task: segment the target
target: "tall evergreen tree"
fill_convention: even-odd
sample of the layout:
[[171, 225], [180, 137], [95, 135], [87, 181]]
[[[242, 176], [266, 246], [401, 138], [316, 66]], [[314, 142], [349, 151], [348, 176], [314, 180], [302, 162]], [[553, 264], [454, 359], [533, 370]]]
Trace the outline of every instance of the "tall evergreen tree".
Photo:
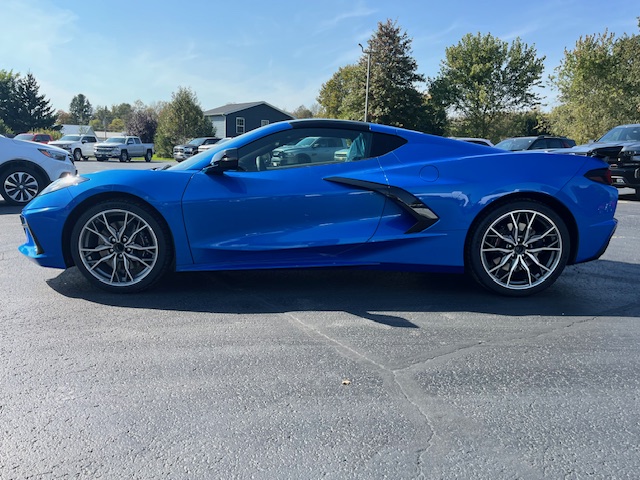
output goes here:
[[87, 125], [93, 114], [93, 108], [91, 104], [87, 98], [81, 93], [75, 96], [74, 96], [70, 104], [69, 112], [73, 123], [79, 125]]
[[17, 93], [17, 82], [19, 78], [19, 74], [14, 74], [13, 71], [0, 70], [0, 121], [3, 125], [1, 133], [13, 133], [14, 121], [17, 116], [17, 101], [16, 97]]
[[33, 74], [29, 73], [25, 77], [18, 80], [16, 86], [16, 97], [17, 107], [14, 131], [21, 132], [50, 128], [54, 125], [56, 116], [55, 111], [43, 94], [39, 94], [39, 86]]
[[[394, 125], [407, 128], [418, 129], [424, 122], [425, 111], [423, 94], [418, 90], [417, 84], [425, 82], [425, 77], [417, 72], [418, 64], [412, 56], [411, 46], [412, 40], [395, 22], [388, 20], [384, 23], [378, 22], [378, 29], [368, 42], [367, 50], [371, 56], [369, 98], [369, 120], [375, 123]], [[361, 58], [359, 63], [361, 70], [366, 71], [367, 59], [365, 54]]]
[[417, 72], [417, 62], [411, 55], [411, 46], [412, 40], [394, 21], [378, 22], [378, 29], [369, 40], [365, 51], [357, 64], [343, 67], [328, 81], [323, 85], [317, 99], [321, 109], [321, 115], [336, 118], [363, 120], [366, 97], [367, 64], [370, 63], [368, 106], [368, 120], [375, 123], [382, 123], [416, 129], [424, 129], [428, 124], [425, 97], [418, 89], [418, 85], [425, 81], [425, 77]]

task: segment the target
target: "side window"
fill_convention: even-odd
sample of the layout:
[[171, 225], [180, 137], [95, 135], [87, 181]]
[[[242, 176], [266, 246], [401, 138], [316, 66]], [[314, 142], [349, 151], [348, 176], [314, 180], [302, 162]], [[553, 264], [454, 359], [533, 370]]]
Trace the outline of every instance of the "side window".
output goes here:
[[261, 120], [261, 126], [265, 126], [270, 124], [270, 121], [268, 120]]
[[536, 140], [530, 149], [532, 150], [539, 149], [544, 149], [548, 148], [546, 139], [538, 139], [540, 140]]
[[[297, 128], [281, 131], [241, 147], [238, 151], [239, 165], [241, 170], [248, 171], [257, 171], [307, 167], [361, 160], [371, 158], [373, 134], [367, 131], [354, 130], [335, 128]], [[320, 149], [315, 145], [324, 145]]]
[[237, 134], [241, 134], [245, 133], [245, 121], [244, 117], [237, 117], [236, 120], [236, 132]]
[[86, 137], [87, 143], [96, 143], [97, 141], [96, 137], [90, 136], [88, 137]]
[[562, 140], [558, 139], [548, 139], [548, 144], [549, 148], [563, 148], [564, 146]]

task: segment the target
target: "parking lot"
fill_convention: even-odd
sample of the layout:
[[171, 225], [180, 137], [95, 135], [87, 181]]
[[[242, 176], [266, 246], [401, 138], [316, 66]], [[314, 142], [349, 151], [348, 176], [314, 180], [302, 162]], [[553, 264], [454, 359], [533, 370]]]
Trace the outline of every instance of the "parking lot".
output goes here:
[[[487, 293], [461, 275], [327, 270], [196, 273], [171, 275], [151, 292], [120, 296], [93, 289], [74, 267], [66, 271], [42, 269], [16, 251], [24, 238], [17, 208], [0, 203], [0, 422], [0, 478], [188, 478], [331, 479], [500, 478], [637, 478], [640, 466], [640, 201], [622, 189], [618, 210], [619, 227], [608, 250], [599, 261], [568, 267], [554, 286], [536, 296], [517, 300]], [[122, 166], [115, 162], [101, 163], [79, 162], [79, 172]], [[150, 168], [143, 162], [132, 162], [123, 168]]]

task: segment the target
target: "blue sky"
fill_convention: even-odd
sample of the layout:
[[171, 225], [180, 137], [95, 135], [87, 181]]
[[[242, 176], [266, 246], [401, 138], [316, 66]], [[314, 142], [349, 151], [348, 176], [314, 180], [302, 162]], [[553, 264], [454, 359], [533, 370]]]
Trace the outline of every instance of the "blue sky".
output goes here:
[[[0, 68], [24, 74], [31, 71], [55, 109], [68, 110], [72, 97], [82, 92], [94, 106], [134, 102], [140, 100], [146, 104], [171, 100], [171, 94], [181, 87], [191, 87], [205, 111], [229, 103], [265, 101], [279, 108], [291, 111], [303, 104], [309, 107], [315, 103], [320, 88], [340, 67], [357, 62], [362, 53], [358, 43], [365, 45], [381, 21], [393, 20], [413, 39], [412, 54], [418, 64], [418, 72], [431, 77], [437, 75], [446, 48], [458, 43], [466, 33], [487, 33], [509, 42], [518, 37], [536, 48], [539, 56], [545, 56], [545, 79], [562, 60], [565, 48], [572, 49], [580, 36], [608, 31], [618, 35], [640, 33], [637, 23], [640, 10], [637, 0], [540, 0], [535, 2], [458, 0], [435, 2], [427, 0], [321, 0], [283, 0], [257, 1], [183, 0], [179, 2], [136, 0], [1, 0]], [[554, 93], [546, 88], [547, 102], [553, 103]]]

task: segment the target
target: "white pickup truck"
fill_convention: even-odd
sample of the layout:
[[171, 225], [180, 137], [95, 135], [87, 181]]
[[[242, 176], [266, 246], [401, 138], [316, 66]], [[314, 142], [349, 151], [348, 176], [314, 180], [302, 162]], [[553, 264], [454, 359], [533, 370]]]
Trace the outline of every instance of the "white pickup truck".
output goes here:
[[57, 141], [48, 142], [53, 145], [68, 151], [72, 156], [75, 162], [78, 162], [82, 160], [88, 160], [88, 157], [94, 155], [94, 146], [97, 142], [95, 135], [80, 134], [76, 135], [65, 135]]
[[120, 162], [130, 162], [131, 158], [144, 157], [146, 162], [150, 162], [154, 153], [154, 144], [142, 143], [139, 137], [135, 136], [119, 136], [110, 138], [103, 142], [95, 144], [94, 153], [97, 161], [105, 161], [111, 158], [118, 158]]

